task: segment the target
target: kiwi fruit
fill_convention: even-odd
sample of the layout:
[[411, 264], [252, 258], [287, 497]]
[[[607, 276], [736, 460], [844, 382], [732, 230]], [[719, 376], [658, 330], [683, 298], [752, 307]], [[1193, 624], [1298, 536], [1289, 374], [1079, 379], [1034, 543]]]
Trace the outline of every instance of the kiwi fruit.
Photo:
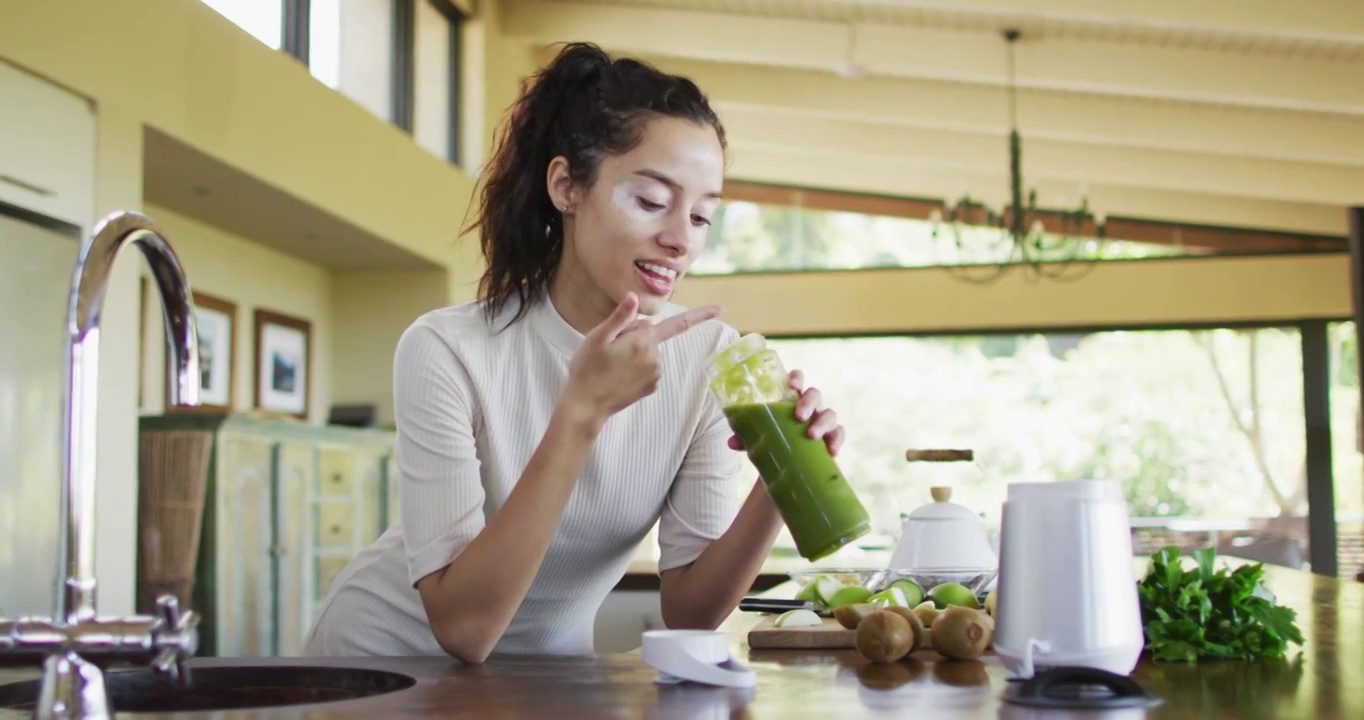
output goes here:
[[933, 647], [938, 653], [947, 658], [961, 660], [971, 660], [980, 657], [991, 643], [993, 635], [993, 622], [982, 611], [962, 606], [950, 606], [939, 613], [930, 630], [930, 636]]
[[884, 609], [887, 611], [896, 613], [908, 621], [914, 634], [914, 643], [910, 650], [911, 654], [915, 649], [927, 647], [929, 640], [928, 630], [924, 626], [915, 612], [909, 608], [897, 606], [891, 606]]
[[894, 662], [906, 656], [911, 650], [915, 641], [914, 632], [909, 623], [903, 616], [884, 610], [879, 610], [864, 617], [856, 628], [856, 648], [861, 655], [871, 662], [880, 663]]
[[839, 606], [833, 610], [833, 616], [842, 627], [851, 630], [855, 630], [864, 618], [879, 609], [874, 604], [866, 603]]
[[992, 637], [996, 626], [996, 621], [994, 617], [988, 613], [982, 610], [980, 611], [983, 622], [988, 626], [991, 631]]

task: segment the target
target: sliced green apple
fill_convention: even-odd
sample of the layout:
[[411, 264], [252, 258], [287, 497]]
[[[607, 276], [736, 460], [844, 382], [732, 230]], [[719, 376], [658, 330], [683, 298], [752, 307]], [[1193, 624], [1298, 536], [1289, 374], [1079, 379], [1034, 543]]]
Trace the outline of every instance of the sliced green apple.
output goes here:
[[823, 619], [813, 611], [806, 609], [797, 609], [782, 613], [773, 623], [774, 627], [781, 628], [808, 627], [817, 627], [823, 625]]
[[833, 593], [826, 605], [831, 609], [835, 609], [847, 605], [863, 603], [867, 602], [872, 595], [871, 591], [860, 585], [845, 585]]

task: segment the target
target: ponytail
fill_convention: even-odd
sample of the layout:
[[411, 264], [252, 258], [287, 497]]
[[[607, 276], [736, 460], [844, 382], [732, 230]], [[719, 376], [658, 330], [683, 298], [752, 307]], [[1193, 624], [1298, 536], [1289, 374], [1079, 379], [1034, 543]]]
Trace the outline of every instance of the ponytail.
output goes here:
[[644, 121], [653, 116], [679, 117], [714, 127], [724, 145], [724, 130], [701, 90], [689, 79], [660, 72], [649, 65], [630, 59], [614, 59], [592, 43], [574, 43], [566, 45], [551, 63], [535, 75], [511, 109], [489, 159], [475, 217], [465, 232], [477, 229], [486, 266], [477, 290], [489, 321], [501, 312], [514, 296], [520, 303], [512, 323], [521, 318], [531, 304], [544, 298], [563, 253], [563, 217], [549, 197], [546, 175], [549, 164], [557, 156], [566, 157], [573, 182], [590, 187], [602, 158], [630, 150], [642, 139]]

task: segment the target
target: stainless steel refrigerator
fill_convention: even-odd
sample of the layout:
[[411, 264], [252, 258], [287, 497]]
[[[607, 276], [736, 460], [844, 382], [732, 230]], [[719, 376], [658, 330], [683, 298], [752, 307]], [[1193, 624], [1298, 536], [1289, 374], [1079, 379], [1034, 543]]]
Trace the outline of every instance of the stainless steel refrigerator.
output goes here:
[[0, 204], [0, 618], [34, 614], [46, 617], [52, 613], [59, 560], [59, 500], [62, 481], [61, 439], [63, 431], [63, 408], [65, 340], [64, 331], [68, 287], [78, 251], [79, 231]]

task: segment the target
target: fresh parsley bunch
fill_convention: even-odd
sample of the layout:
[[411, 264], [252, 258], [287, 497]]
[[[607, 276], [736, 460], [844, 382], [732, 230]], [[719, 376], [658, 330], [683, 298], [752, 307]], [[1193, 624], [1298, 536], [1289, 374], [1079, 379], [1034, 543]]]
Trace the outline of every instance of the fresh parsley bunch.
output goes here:
[[1154, 660], [1195, 662], [1200, 658], [1235, 659], [1249, 660], [1265, 657], [1283, 657], [1290, 641], [1301, 646], [1304, 638], [1295, 623], [1296, 611], [1279, 605], [1261, 583], [1263, 567], [1260, 563], [1247, 564], [1230, 571], [1225, 567], [1214, 569], [1215, 549], [1207, 548], [1191, 552], [1198, 569], [1184, 570], [1178, 547], [1166, 547], [1152, 555], [1148, 572], [1138, 585], [1140, 603], [1147, 648]]

